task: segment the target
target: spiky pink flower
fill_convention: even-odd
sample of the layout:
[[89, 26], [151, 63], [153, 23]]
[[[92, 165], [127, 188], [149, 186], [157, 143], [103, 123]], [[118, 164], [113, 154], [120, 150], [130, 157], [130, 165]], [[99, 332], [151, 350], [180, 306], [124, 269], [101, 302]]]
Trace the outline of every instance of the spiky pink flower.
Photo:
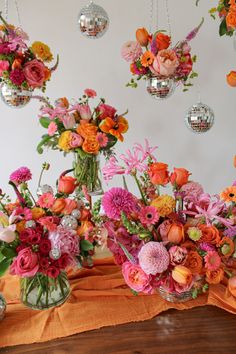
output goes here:
[[131, 212], [135, 210], [135, 200], [133, 195], [128, 191], [124, 189], [118, 187], [114, 187], [105, 193], [102, 199], [102, 206], [106, 215], [110, 218], [117, 220], [119, 220], [123, 211], [126, 214], [130, 214]]
[[137, 60], [141, 55], [142, 53], [142, 49], [139, 43], [135, 41], [128, 41], [122, 46], [121, 50], [121, 54], [122, 58], [128, 62], [133, 62]]
[[125, 172], [125, 168], [117, 164], [117, 159], [113, 156], [111, 156], [109, 160], [103, 168], [102, 170], [103, 176], [105, 181], [111, 180], [115, 175], [120, 174], [124, 174]]
[[208, 251], [206, 256], [204, 258], [206, 268], [210, 271], [215, 271], [220, 267], [221, 263], [221, 259], [217, 252], [215, 251]]
[[28, 181], [31, 180], [32, 176], [31, 171], [26, 167], [20, 167], [20, 168], [16, 170], [12, 173], [11, 174], [9, 178], [10, 180], [11, 181], [17, 185]]
[[142, 208], [139, 214], [139, 218], [142, 223], [142, 224], [147, 225], [154, 225], [159, 219], [159, 215], [156, 209], [157, 208], [155, 208], [151, 206], [146, 206]]
[[169, 254], [167, 250], [161, 242], [156, 242], [153, 241], [146, 243], [141, 249], [138, 256], [140, 266], [146, 274], [150, 274], [155, 275], [161, 273], [163, 273], [168, 268], [170, 261]]

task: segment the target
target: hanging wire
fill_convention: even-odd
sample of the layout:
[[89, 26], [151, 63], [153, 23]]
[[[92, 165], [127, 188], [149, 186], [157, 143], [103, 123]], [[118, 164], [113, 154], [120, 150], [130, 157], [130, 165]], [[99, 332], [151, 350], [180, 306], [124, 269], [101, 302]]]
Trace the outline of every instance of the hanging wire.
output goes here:
[[[158, 0], [155, 1], [155, 4], [154, 1], [155, 0], [150, 0], [150, 17], [149, 32], [151, 33], [157, 30], [158, 24]], [[156, 6], [156, 10], [155, 8]], [[155, 12], [155, 16], [154, 14]]]
[[6, 22], [8, 19], [8, 13], [9, 7], [8, 0], [4, 0], [4, 12]]
[[149, 33], [152, 33], [153, 27], [153, 20], [154, 4], [154, 0], [150, 0], [150, 18], [149, 29]]
[[170, 17], [169, 4], [168, 0], [165, 0], [166, 10], [167, 21], [168, 29], [168, 33], [171, 39], [172, 39], [172, 35], [171, 26]]
[[15, 5], [17, 13], [18, 23], [19, 23], [19, 27], [21, 27], [21, 22], [19, 8], [17, 0], [14, 0]]

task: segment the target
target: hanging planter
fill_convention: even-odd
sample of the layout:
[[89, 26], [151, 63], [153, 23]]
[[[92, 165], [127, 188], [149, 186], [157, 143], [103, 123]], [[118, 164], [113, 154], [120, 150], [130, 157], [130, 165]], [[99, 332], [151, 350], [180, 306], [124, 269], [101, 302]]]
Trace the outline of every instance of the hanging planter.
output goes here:
[[176, 85], [174, 79], [170, 78], [163, 78], [154, 76], [150, 76], [152, 77], [147, 78], [146, 85], [147, 91], [153, 98], [158, 99], [163, 99], [168, 98], [174, 93]]
[[1, 86], [1, 93], [0, 91], [2, 101], [7, 105], [10, 107], [15, 108], [21, 108], [28, 104], [30, 100], [32, 95], [32, 91], [28, 90], [24, 90], [21, 88], [17, 88], [10, 87], [7, 83], [3, 83]]

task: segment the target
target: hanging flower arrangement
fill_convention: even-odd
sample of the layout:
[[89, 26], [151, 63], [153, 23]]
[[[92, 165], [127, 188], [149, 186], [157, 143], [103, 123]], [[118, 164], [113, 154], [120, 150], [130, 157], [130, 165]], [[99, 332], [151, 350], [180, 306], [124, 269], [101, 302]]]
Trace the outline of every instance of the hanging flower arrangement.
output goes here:
[[214, 19], [218, 16], [220, 20], [219, 33], [220, 36], [225, 36], [223, 35], [231, 36], [234, 34], [236, 27], [236, 4], [235, 0], [219, 0], [218, 3], [217, 7], [215, 7], [209, 10], [209, 12]]

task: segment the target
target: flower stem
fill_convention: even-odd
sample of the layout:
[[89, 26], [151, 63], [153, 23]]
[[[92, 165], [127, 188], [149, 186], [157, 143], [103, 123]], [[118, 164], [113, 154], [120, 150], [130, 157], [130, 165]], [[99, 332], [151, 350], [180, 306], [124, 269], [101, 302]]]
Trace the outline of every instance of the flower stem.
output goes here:
[[138, 187], [139, 191], [141, 195], [142, 200], [146, 206], [147, 204], [147, 202], [141, 186], [136, 174], [135, 172], [133, 175], [133, 176]]

